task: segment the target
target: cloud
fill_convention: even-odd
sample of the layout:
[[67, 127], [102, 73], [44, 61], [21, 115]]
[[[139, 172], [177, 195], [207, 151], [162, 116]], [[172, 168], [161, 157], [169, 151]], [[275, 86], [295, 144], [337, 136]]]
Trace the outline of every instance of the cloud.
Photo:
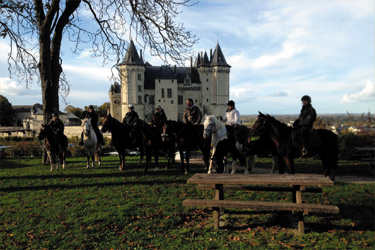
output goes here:
[[31, 88], [27, 88], [21, 85], [12, 79], [10, 78], [4, 78], [0, 77], [0, 93], [5, 96], [30, 96], [41, 95], [41, 91]]
[[[64, 64], [62, 67], [65, 72], [69, 72], [77, 74], [82, 76], [82, 78], [86, 78], [108, 82], [111, 75], [111, 70], [110, 68], [98, 67], [84, 66], [70, 65]], [[73, 79], [68, 79], [71, 80]]]
[[374, 101], [375, 95], [375, 87], [374, 82], [368, 81], [366, 82], [366, 86], [359, 92], [351, 94], [347, 95], [349, 94], [344, 95], [341, 100], [341, 103], [352, 103], [365, 102]]
[[288, 93], [284, 91], [277, 91], [273, 93], [268, 95], [268, 96], [273, 97], [283, 97], [288, 96]]

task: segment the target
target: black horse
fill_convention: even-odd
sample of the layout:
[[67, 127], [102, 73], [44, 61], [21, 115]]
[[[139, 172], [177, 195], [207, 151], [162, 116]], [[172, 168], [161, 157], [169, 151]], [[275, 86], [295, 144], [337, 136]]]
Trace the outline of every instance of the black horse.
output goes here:
[[[181, 171], [187, 174], [190, 170], [189, 164], [190, 154], [190, 150], [198, 148], [202, 151], [204, 163], [206, 168], [208, 168], [210, 153], [210, 140], [203, 139], [203, 125], [194, 125], [190, 123], [183, 123], [175, 121], [167, 120], [163, 127], [163, 141], [167, 140], [169, 138], [177, 143], [177, 147], [181, 158]], [[186, 159], [186, 170], [185, 172], [184, 159]], [[184, 149], [186, 154], [184, 157]]]
[[53, 169], [53, 164], [56, 163], [56, 159], [58, 156], [56, 170], [62, 165], [63, 170], [65, 167], [65, 161], [68, 143], [67, 137], [64, 135], [57, 135], [55, 136], [51, 126], [47, 125], [42, 125], [40, 132], [37, 139], [41, 140], [45, 139], [45, 149], [47, 153], [48, 158], [50, 162], [50, 171], [54, 170]]
[[132, 144], [132, 140], [130, 136], [130, 128], [124, 125], [116, 119], [111, 116], [111, 114], [108, 114], [108, 115], [104, 117], [103, 124], [101, 131], [102, 132], [104, 133], [109, 131], [112, 135], [112, 143], [114, 146], [119, 155], [120, 161], [120, 165], [118, 169], [123, 170], [125, 166], [125, 159], [126, 149], [132, 147], [131, 142]]
[[[289, 173], [293, 174], [295, 173], [294, 166], [294, 157], [300, 157], [300, 150], [293, 142], [293, 128], [277, 120], [273, 116], [265, 115], [260, 112], [257, 120], [254, 124], [252, 128], [253, 133], [257, 132], [260, 133], [266, 133], [270, 135], [279, 153], [283, 158], [285, 164], [288, 168]], [[315, 130], [319, 136], [322, 145], [311, 148], [312, 156], [319, 155], [325, 170], [324, 174], [332, 180], [334, 180], [336, 175], [338, 156], [338, 136], [332, 132], [324, 129]]]
[[153, 153], [157, 171], [159, 169], [158, 160], [158, 152], [160, 148], [161, 150], [162, 144], [162, 138], [159, 131], [155, 128], [151, 126], [151, 125], [140, 119], [136, 119], [131, 128], [130, 134], [131, 138], [135, 141], [141, 153], [141, 160], [143, 157], [143, 152], [146, 152], [146, 167], [144, 171], [147, 172], [151, 160], [152, 155]]

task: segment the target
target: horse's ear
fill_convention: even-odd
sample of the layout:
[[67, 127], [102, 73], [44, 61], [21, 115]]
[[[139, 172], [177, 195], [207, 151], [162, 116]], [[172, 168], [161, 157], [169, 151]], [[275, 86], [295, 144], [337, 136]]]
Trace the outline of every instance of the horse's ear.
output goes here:
[[107, 117], [110, 118], [111, 118], [111, 113], [110, 115], [109, 111]]
[[264, 116], [264, 114], [259, 111], [258, 112], [260, 116]]

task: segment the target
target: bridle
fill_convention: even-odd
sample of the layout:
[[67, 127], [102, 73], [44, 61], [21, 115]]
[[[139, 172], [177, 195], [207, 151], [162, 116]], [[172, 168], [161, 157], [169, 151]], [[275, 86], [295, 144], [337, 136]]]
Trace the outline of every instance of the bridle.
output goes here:
[[213, 123], [210, 117], [210, 122], [208, 126], [206, 127], [208, 128], [204, 128], [204, 133], [210, 135], [215, 133], [219, 130], [216, 129], [216, 126], [214, 122]]
[[83, 131], [84, 129], [84, 133], [86, 136], [90, 135], [90, 134], [92, 130], [92, 127], [90, 122], [89, 128], [87, 131], [87, 119], [84, 123], [84, 127]]
[[262, 121], [261, 125], [254, 129], [252, 127], [253, 133], [255, 133], [261, 134], [265, 133], [266, 129], [267, 118], [262, 117]]

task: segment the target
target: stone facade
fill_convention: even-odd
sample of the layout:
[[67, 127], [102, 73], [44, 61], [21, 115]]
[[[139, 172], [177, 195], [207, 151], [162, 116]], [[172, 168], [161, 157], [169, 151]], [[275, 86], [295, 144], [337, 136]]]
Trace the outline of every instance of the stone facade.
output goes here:
[[112, 84], [109, 91], [110, 107], [110, 114], [121, 122], [128, 110], [128, 105], [133, 105], [140, 118], [145, 120], [150, 121], [156, 107], [161, 106], [169, 119], [181, 121], [186, 104], [187, 98], [192, 98], [194, 102], [201, 110], [205, 114], [225, 115], [226, 105], [229, 99], [229, 81], [230, 67], [227, 63], [218, 43], [214, 51], [210, 50], [210, 59], [206, 52], [199, 52], [194, 64], [191, 62], [190, 67], [153, 66], [148, 63], [144, 63], [142, 57], [142, 51], [140, 57], [132, 40], [123, 61], [119, 66], [120, 83]]

